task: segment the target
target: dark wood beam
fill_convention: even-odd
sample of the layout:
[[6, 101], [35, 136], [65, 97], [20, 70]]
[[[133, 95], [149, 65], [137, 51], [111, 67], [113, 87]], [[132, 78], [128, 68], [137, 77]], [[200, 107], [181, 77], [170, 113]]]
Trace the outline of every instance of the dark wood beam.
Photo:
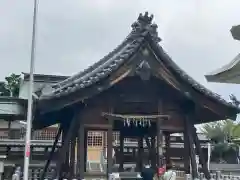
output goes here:
[[142, 168], [142, 165], [143, 161], [142, 163], [143, 151], [143, 137], [138, 137], [138, 150], [137, 157], [136, 162], [137, 160], [136, 164], [137, 162], [137, 171], [140, 172], [141, 172]]
[[75, 135], [79, 126], [78, 127], [78, 122], [80, 115], [79, 111], [75, 111], [74, 114], [75, 112], [73, 119], [71, 120], [69, 128], [66, 136], [64, 140], [64, 143], [61, 149], [59, 154], [59, 158], [56, 169], [57, 171], [57, 180], [59, 177], [60, 179], [62, 175], [61, 172], [61, 167], [64, 162], [66, 158], [67, 152], [69, 147], [69, 143], [73, 135]]
[[120, 159], [119, 172], [122, 172], [124, 169], [123, 165], [124, 163], [124, 136], [122, 132], [120, 130], [120, 138], [119, 136], [120, 142]]
[[[107, 175], [112, 173], [113, 161], [112, 151], [113, 147], [113, 130], [114, 129], [110, 128], [108, 129], [107, 130]], [[113, 122], [112, 118], [110, 118], [108, 119], [109, 125], [113, 126]]]
[[[156, 149], [157, 147], [157, 163], [158, 167], [162, 166], [163, 164], [163, 132], [161, 128], [162, 123], [163, 119], [161, 116], [157, 119], [156, 126], [157, 126], [156, 129], [157, 146]], [[158, 113], [159, 115], [164, 114], [163, 100], [161, 99], [159, 99], [158, 102]]]
[[157, 163], [156, 158], [156, 152], [157, 154], [155, 143], [156, 145], [156, 133], [155, 133], [151, 135], [151, 142], [150, 140], [151, 144], [151, 152], [150, 150], [151, 154], [150, 152], [151, 156], [150, 157], [151, 161], [151, 165], [155, 170], [156, 166], [156, 161]]
[[70, 166], [69, 171], [70, 177], [71, 179], [76, 178], [75, 169], [75, 155], [76, 139], [76, 135], [77, 134], [73, 135], [70, 143], [70, 164], [69, 168]]
[[167, 119], [171, 117], [168, 115], [163, 114], [149, 115], [143, 115], [135, 114], [137, 115], [131, 114], [127, 115], [121, 114], [115, 114], [103, 112], [102, 115], [104, 117], [108, 118], [112, 118], [114, 120], [123, 120], [128, 118], [143, 119], [152, 119], [157, 121], [160, 118], [164, 118], [164, 119], [166, 118]]
[[185, 124], [184, 137], [184, 166], [185, 174], [190, 174], [190, 155], [189, 157], [190, 151], [189, 139], [188, 136], [189, 136], [186, 129], [186, 125]]
[[43, 171], [41, 175], [40, 180], [43, 180], [45, 178], [45, 174], [49, 166], [54, 154], [57, 144], [63, 129], [63, 126], [61, 125], [58, 130], [57, 135], [56, 135], [54, 143], [52, 147], [51, 152], [50, 152], [45, 165]]
[[199, 140], [199, 139], [196, 132], [196, 128], [194, 126], [192, 129], [193, 137], [196, 147], [196, 151], [199, 156], [200, 163], [201, 163], [204, 174], [207, 179], [210, 180], [211, 178], [209, 171], [207, 167], [207, 166], [204, 156]]
[[85, 156], [87, 156], [87, 155], [85, 151], [85, 138], [88, 136], [84, 136], [87, 134], [85, 127], [84, 129], [84, 125], [82, 121], [80, 121], [78, 133], [78, 145], [77, 158], [78, 162], [77, 160], [78, 177], [80, 179], [84, 179], [85, 165]]
[[192, 133], [191, 128], [192, 130], [193, 124], [189, 121], [193, 121], [193, 119], [189, 119], [192, 117], [189, 115], [187, 115], [187, 118], [185, 120], [185, 126], [186, 130], [185, 130], [187, 134], [189, 143], [189, 149], [191, 164], [192, 175], [193, 179], [198, 178], [198, 173], [196, 161], [196, 154], [194, 146], [194, 142], [193, 140]]
[[170, 164], [170, 157], [169, 153], [170, 147], [170, 133], [166, 132], [165, 135], [165, 142], [166, 146], [165, 147], [166, 149], [165, 154], [166, 160], [166, 164]]

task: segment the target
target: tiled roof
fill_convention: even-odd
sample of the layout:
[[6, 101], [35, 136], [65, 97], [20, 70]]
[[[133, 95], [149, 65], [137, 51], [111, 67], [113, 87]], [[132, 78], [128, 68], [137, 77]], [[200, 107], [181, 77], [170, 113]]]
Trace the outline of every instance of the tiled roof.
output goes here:
[[228, 102], [224, 99], [218, 94], [213, 92], [202, 85], [195, 80], [191, 77], [174, 62], [171, 58], [163, 49], [159, 44], [153, 43], [157, 48], [158, 51], [162, 58], [161, 57], [161, 61], [164, 61], [168, 66], [170, 68], [174, 71], [177, 72], [180, 77], [187, 82], [196, 90], [202, 93], [206, 96], [219, 102], [220, 103], [230, 107], [235, 108], [239, 113], [240, 111], [240, 110], [237, 106], [230, 102]]
[[240, 63], [240, 52], [231, 62], [216, 70], [206, 75], [206, 77], [209, 76], [214, 76], [225, 72], [231, 69], [235, 66]]
[[111, 74], [115, 70], [134, 54], [143, 43], [146, 39], [158, 54], [163, 62], [196, 90], [213, 99], [224, 105], [234, 108], [238, 111], [240, 110], [237, 107], [221, 98], [218, 94], [214, 93], [203, 86], [192, 78], [175, 63], [164, 51], [162, 47], [157, 43], [161, 40], [158, 36], [157, 29], [157, 25], [152, 23], [153, 16], [148, 16], [148, 13], [143, 14], [145, 15], [140, 14], [137, 21], [133, 23], [131, 32], [123, 42], [115, 49], [106, 56], [96, 63], [85, 70], [63, 81], [52, 86], [48, 90], [43, 92], [40, 96], [39, 100], [53, 99], [59, 97], [65, 96], [69, 94], [92, 85]]

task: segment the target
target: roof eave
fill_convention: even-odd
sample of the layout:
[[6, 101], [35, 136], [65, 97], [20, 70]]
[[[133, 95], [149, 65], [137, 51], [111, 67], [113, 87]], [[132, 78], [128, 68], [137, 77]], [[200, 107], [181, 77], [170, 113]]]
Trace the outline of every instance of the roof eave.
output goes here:
[[[225, 109], [229, 109], [229, 113], [228, 116], [232, 117], [234, 113], [236, 114], [240, 112], [240, 109], [229, 103], [223, 99], [219, 97], [219, 100], [217, 97], [213, 97], [211, 94], [214, 94], [211, 92], [212, 93], [209, 95], [203, 93], [203, 95], [208, 97], [215, 101], [215, 102], [220, 104], [224, 106], [225, 107], [227, 108]], [[150, 45], [150, 46], [155, 47], [153, 48], [161, 54], [164, 53], [162, 49], [160, 49], [161, 47], [155, 42], [153, 40], [150, 34], [147, 34], [146, 39]], [[163, 54], [163, 59], [165, 56], [165, 55], [167, 56], [166, 53], [164, 56]], [[206, 89], [206, 90], [210, 92], [210, 91], [211, 90]], [[172, 61], [170, 57], [167, 57], [168, 58]], [[186, 82], [189, 83], [191, 82]], [[201, 90], [200, 92], [202, 93]], [[166, 59], [165, 61], [167, 61]], [[177, 73], [179, 73], [178, 71]], [[185, 79], [184, 81], [186, 81]], [[194, 88], [196, 88], [195, 86]]]
[[224, 74], [221, 74], [217, 75], [205, 75], [205, 77], [207, 81], [207, 82], [220, 83], [235, 84], [240, 84], [240, 78], [238, 79], [235, 78], [238, 76], [240, 77], [240, 74], [235, 76], [236, 77], [231, 77], [231, 76], [229, 77], [224, 75]]

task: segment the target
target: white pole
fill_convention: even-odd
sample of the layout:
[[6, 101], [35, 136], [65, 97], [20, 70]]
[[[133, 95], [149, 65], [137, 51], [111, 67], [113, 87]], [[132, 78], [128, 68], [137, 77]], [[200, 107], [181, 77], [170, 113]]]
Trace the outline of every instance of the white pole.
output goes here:
[[208, 148], [208, 158], [207, 163], [208, 171], [210, 169], [210, 165], [211, 153], [211, 144], [209, 143], [207, 144]]
[[31, 52], [30, 71], [29, 83], [28, 96], [28, 100], [27, 119], [26, 131], [25, 144], [24, 165], [24, 172], [23, 176], [24, 180], [28, 180], [28, 174], [29, 164], [30, 152], [31, 134], [32, 115], [32, 103], [33, 85], [33, 74], [34, 70], [35, 52], [35, 46], [36, 42], [35, 39], [36, 33], [37, 15], [38, 0], [34, 0], [34, 8], [33, 17], [32, 36]]

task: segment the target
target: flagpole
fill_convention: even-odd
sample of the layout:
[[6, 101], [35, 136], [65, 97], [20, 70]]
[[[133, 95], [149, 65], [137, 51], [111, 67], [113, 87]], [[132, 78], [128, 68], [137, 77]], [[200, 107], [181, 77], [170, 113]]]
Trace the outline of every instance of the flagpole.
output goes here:
[[210, 161], [211, 157], [211, 145], [208, 141], [207, 146], [208, 154], [207, 165], [209, 171], [210, 169], [210, 163], [211, 159]]
[[31, 136], [32, 115], [32, 103], [33, 85], [33, 76], [34, 70], [35, 56], [36, 32], [37, 16], [38, 4], [38, 0], [34, 0], [33, 22], [32, 28], [32, 32], [31, 51], [30, 70], [29, 80], [28, 99], [27, 119], [26, 129], [25, 144], [24, 165], [24, 172], [23, 176], [24, 180], [28, 180], [29, 161], [30, 155]]

